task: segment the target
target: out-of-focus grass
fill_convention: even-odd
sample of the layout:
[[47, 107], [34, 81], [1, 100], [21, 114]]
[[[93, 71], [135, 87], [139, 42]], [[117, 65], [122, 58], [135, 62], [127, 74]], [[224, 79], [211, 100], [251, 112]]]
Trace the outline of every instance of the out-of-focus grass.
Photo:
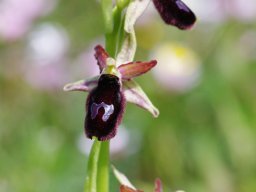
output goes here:
[[[137, 152], [126, 158], [117, 159], [113, 162], [119, 167], [141, 188], [147, 189], [156, 177], [160, 177], [168, 189], [182, 189], [192, 192], [210, 191], [241, 192], [252, 192], [256, 190], [256, 141], [255, 137], [256, 119], [256, 71], [255, 48], [241, 42], [242, 36], [248, 32], [255, 33], [255, 25], [248, 25], [232, 21], [217, 25], [198, 25], [193, 31], [181, 32], [173, 28], [165, 26], [160, 20], [156, 25], [159, 29], [159, 38], [154, 37], [154, 33], [145, 28], [138, 28], [139, 33], [138, 40], [139, 47], [137, 58], [144, 60], [155, 44], [168, 41], [174, 41], [186, 44], [200, 57], [202, 64], [202, 76], [199, 84], [190, 91], [180, 94], [167, 90], [160, 86], [150, 74], [140, 77], [139, 81], [154, 103], [160, 110], [161, 114], [158, 119], [154, 119], [144, 111], [128, 104], [124, 119], [124, 126], [141, 135], [141, 144]], [[19, 62], [23, 59], [26, 37], [20, 41], [13, 43], [1, 43], [0, 53], [1, 57], [0, 76], [0, 191], [16, 192], [56, 191], [82, 191], [86, 166], [86, 157], [77, 149], [77, 140], [83, 132], [84, 106], [86, 94], [80, 93], [62, 93], [62, 86], [50, 91], [34, 89], [26, 82], [23, 75], [27, 63]], [[72, 61], [87, 46], [102, 34], [103, 29], [99, 7], [96, 2], [82, 1], [61, 1], [56, 10], [49, 16], [37, 21], [37, 25], [44, 21], [57, 23], [66, 29], [71, 41], [71, 47], [66, 56]], [[153, 41], [148, 43], [147, 38]], [[70, 61], [69, 68], [73, 66]], [[147, 32], [147, 36], [142, 35]]]

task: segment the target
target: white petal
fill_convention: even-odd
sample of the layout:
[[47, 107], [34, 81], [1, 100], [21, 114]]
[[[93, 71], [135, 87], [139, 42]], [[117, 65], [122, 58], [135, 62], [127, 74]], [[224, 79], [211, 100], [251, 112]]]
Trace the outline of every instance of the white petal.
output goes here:
[[150, 0], [134, 0], [134, 1], [130, 3], [127, 9], [127, 11], [125, 19], [125, 24], [124, 28], [127, 33], [133, 33], [135, 23], [137, 20], [143, 13], [149, 4], [150, 2]]
[[133, 29], [132, 33], [126, 33], [126, 36], [124, 41], [120, 52], [118, 53], [116, 61], [116, 66], [120, 66], [121, 64], [128, 63], [132, 61], [133, 61], [135, 54], [137, 45], [136, 38], [134, 30]]
[[82, 91], [86, 92], [91, 91], [96, 85], [97, 87], [97, 84], [99, 76], [95, 76], [97, 77], [94, 77], [90, 79], [77, 81], [77, 82], [70, 83], [65, 85], [63, 89], [65, 91]]
[[134, 190], [136, 190], [136, 188], [135, 188], [124, 174], [120, 172], [112, 165], [112, 168], [115, 176], [122, 186], [123, 185], [124, 185]]
[[150, 2], [150, 0], [133, 0], [129, 5], [127, 9], [125, 20], [124, 29], [126, 33], [126, 36], [123, 44], [121, 50], [117, 56], [117, 66], [119, 66], [121, 64], [127, 63], [133, 61], [135, 54], [137, 45], [136, 40], [135, 32], [134, 30], [134, 26], [137, 20], [142, 14], [145, 10]]

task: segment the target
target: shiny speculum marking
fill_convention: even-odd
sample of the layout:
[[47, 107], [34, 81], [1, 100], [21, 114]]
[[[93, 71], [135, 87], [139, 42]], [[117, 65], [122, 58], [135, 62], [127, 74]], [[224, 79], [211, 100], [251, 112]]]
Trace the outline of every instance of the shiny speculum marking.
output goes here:
[[93, 103], [91, 106], [91, 118], [94, 119], [95, 119], [99, 112], [99, 110], [102, 106], [104, 109], [104, 113], [102, 117], [102, 119], [105, 123], [109, 118], [111, 114], [112, 115], [114, 111], [114, 107], [113, 104], [109, 105], [104, 103], [104, 102], [99, 103], [101, 104]]

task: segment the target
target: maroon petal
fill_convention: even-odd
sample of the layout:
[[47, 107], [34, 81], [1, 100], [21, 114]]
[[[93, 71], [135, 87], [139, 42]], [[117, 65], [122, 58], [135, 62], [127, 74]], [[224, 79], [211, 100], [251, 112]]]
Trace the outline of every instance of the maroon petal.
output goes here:
[[85, 120], [85, 129], [87, 137], [91, 138], [95, 136], [101, 141], [108, 140], [112, 138], [116, 135], [116, 130], [121, 121], [124, 110], [125, 103], [125, 99], [123, 94], [121, 90], [121, 85], [118, 77], [114, 75], [106, 74], [102, 74], [98, 82], [98, 86], [90, 93], [87, 99], [86, 108], [87, 113]]
[[97, 61], [97, 63], [100, 69], [100, 72], [102, 72], [102, 71], [106, 66], [106, 64], [107, 66], [106, 61], [109, 56], [107, 52], [105, 50], [101, 45], [97, 45], [94, 49], [95, 49], [95, 55], [94, 55]]
[[160, 179], [156, 179], [155, 182], [155, 192], [163, 192], [161, 180]]
[[189, 29], [192, 27], [196, 20], [196, 17], [193, 12], [189, 9], [187, 5], [186, 5], [180, 0], [153, 0], [155, 6], [162, 18], [167, 24], [173, 25], [179, 28], [180, 29]]
[[121, 74], [122, 75], [122, 79], [130, 79], [145, 73], [155, 66], [157, 63], [157, 61], [155, 60], [153, 60], [149, 62], [139, 62], [141, 61], [136, 62], [132, 62], [125, 64], [120, 65], [118, 68], [118, 70]]

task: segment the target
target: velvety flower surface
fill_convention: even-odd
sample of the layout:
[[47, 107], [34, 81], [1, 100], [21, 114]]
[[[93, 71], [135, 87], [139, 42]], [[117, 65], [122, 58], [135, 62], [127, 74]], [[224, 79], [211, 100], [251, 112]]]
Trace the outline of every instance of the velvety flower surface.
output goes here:
[[109, 56], [102, 46], [99, 45], [95, 47], [95, 57], [100, 70], [100, 75], [89, 79], [67, 84], [64, 88], [65, 91], [84, 91], [89, 92], [86, 104], [86, 116], [84, 125], [86, 134], [88, 138], [97, 137], [98, 140], [102, 141], [112, 139], [116, 134], [118, 125], [121, 123], [126, 101], [133, 103], [147, 110], [155, 117], [159, 116], [159, 111], [154, 106], [143, 91], [142, 89], [132, 78], [136, 77], [145, 73], [155, 66], [157, 62], [154, 60], [147, 62], [140, 62], [140, 61], [124, 63], [117, 66], [115, 60]]
[[120, 123], [123, 114], [125, 102], [124, 96], [121, 90], [121, 86], [119, 78], [117, 76], [109, 74], [102, 74], [98, 82], [98, 86], [93, 90], [92, 90], [87, 99], [86, 110], [87, 112], [85, 121], [85, 125], [86, 133], [87, 137], [92, 138], [92, 136], [97, 136], [99, 140], [108, 140], [116, 135], [116, 128]]
[[160, 15], [165, 22], [165, 23], [176, 26], [177, 27], [180, 29], [190, 29], [194, 24], [196, 20], [196, 17], [193, 12], [189, 9], [187, 5], [180, 0], [153, 0], [153, 2]]

